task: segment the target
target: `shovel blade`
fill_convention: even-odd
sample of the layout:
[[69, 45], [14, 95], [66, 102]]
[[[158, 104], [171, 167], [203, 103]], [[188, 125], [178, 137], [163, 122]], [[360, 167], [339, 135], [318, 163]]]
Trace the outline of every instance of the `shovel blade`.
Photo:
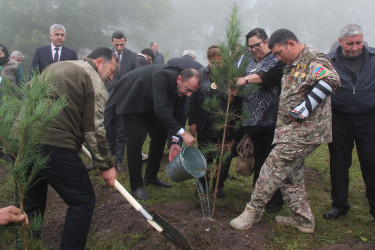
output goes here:
[[185, 250], [191, 250], [190, 244], [182, 233], [158, 214], [154, 213], [153, 216], [153, 220], [159, 224], [163, 229], [163, 233], [165, 238], [166, 238], [176, 245], [179, 248]]

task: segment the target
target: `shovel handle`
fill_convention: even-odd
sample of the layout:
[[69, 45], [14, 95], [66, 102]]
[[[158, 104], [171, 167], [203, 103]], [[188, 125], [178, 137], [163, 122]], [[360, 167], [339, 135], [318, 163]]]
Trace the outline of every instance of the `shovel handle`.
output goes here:
[[135, 209], [137, 211], [141, 213], [146, 219], [151, 226], [153, 226], [160, 234], [163, 230], [163, 228], [153, 220], [153, 217], [136, 201], [122, 185], [116, 180], [115, 181], [115, 187], [125, 198]]
[[[135, 210], [139, 212], [145, 217], [149, 224], [155, 228], [159, 233], [163, 232], [163, 228], [157, 223], [153, 220], [153, 218], [129, 193], [116, 179], [115, 182], [115, 187], [124, 197], [135, 209]], [[82, 152], [90, 159], [92, 159], [90, 152], [82, 145]]]

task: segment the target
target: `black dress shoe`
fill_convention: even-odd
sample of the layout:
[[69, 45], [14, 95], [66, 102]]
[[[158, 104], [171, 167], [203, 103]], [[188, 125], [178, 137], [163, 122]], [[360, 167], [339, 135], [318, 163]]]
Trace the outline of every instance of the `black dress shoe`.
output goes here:
[[330, 220], [331, 219], [336, 219], [342, 216], [345, 216], [347, 213], [347, 211], [340, 210], [339, 208], [333, 207], [329, 210], [323, 215], [324, 219]]
[[143, 187], [139, 187], [135, 190], [132, 190], [133, 194], [136, 198], [136, 199], [141, 200], [149, 200], [150, 198], [150, 197]]
[[170, 188], [173, 187], [169, 184], [165, 182], [164, 182], [158, 178], [156, 179], [151, 181], [147, 180], [144, 180], [144, 184], [147, 186], [148, 185], [152, 185], [160, 187]]
[[116, 163], [115, 164], [115, 169], [119, 172], [126, 172], [126, 168], [121, 164], [123, 163], [118, 162]]
[[279, 206], [272, 204], [268, 204], [270, 205], [266, 205], [266, 212], [273, 213], [278, 212], [281, 208], [282, 206], [283, 205]]

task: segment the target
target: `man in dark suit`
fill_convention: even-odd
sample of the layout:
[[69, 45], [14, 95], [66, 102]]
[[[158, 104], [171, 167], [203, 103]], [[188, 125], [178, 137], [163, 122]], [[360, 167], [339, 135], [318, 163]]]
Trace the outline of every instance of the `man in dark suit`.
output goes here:
[[[167, 63], [167, 65], [171, 65], [178, 66], [183, 69], [192, 68], [199, 70], [204, 66], [197, 61], [196, 60], [196, 52], [190, 49], [183, 51], [183, 55], [181, 57], [177, 57], [170, 59]], [[182, 98], [176, 98], [175, 103], [175, 107], [183, 106], [183, 111], [176, 114], [177, 121], [179, 122], [182, 127], [185, 127], [187, 119], [189, 114], [191, 98], [188, 98], [184, 97]], [[182, 141], [180, 141], [180, 146], [182, 145]], [[170, 143], [170, 140], [168, 140], [168, 143]]]
[[153, 62], [153, 64], [165, 64], [165, 62], [164, 55], [158, 51], [159, 47], [158, 43], [154, 42], [151, 42], [150, 45], [150, 49], [154, 52], [155, 58]]
[[41, 73], [49, 64], [60, 61], [74, 60], [78, 60], [78, 58], [75, 50], [69, 48], [63, 45], [64, 44], [66, 31], [63, 25], [58, 24], [54, 24], [50, 26], [50, 30], [49, 37], [51, 41], [51, 44], [44, 46], [38, 47], [33, 55], [31, 69]]
[[[183, 129], [173, 116], [173, 104], [176, 97], [190, 96], [199, 89], [201, 78], [199, 72], [194, 69], [189, 69], [183, 70], [176, 66], [156, 65], [152, 64], [147, 66], [141, 67], [125, 75], [119, 82], [116, 87], [116, 94], [122, 97], [116, 100], [117, 114], [121, 114], [125, 122], [125, 128], [127, 135], [127, 154], [130, 182], [131, 189], [137, 199], [148, 200], [149, 196], [143, 188], [143, 184], [170, 188], [171, 186], [157, 178], [158, 173], [168, 133], [181, 136], [187, 146], [191, 146], [195, 143], [195, 139]], [[147, 130], [151, 139], [150, 143], [148, 164], [145, 175], [144, 183], [142, 177], [142, 165], [141, 152], [143, 143], [145, 139], [144, 130]], [[171, 161], [181, 150], [178, 144], [178, 139], [175, 135], [170, 150], [169, 160]]]
[[127, 40], [123, 32], [119, 31], [115, 31], [112, 35], [111, 42], [113, 46], [113, 53], [116, 59], [116, 70], [111, 81], [106, 84], [109, 96], [105, 111], [104, 123], [107, 134], [107, 138], [109, 145], [111, 154], [115, 157], [115, 167], [118, 172], [126, 171], [122, 163], [124, 159], [124, 155], [126, 142], [126, 136], [124, 126], [124, 122], [121, 116], [116, 115], [116, 102], [115, 85], [120, 84], [119, 80], [123, 75], [139, 66], [138, 55], [125, 47]]

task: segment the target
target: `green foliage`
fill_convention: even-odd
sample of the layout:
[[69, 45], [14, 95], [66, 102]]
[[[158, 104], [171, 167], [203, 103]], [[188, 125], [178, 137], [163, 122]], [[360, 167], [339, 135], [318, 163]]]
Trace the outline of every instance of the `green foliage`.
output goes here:
[[[222, 62], [212, 63], [212, 81], [216, 84], [219, 91], [217, 95], [225, 96], [227, 100], [226, 104], [222, 103], [222, 98], [215, 96], [206, 99], [203, 104], [203, 108], [208, 112], [213, 122], [212, 128], [218, 133], [222, 133], [221, 139], [216, 146], [216, 154], [218, 155], [216, 162], [215, 176], [219, 179], [221, 167], [223, 162], [228, 160], [231, 155], [232, 148], [234, 144], [231, 140], [228, 140], [230, 132], [234, 133], [234, 128], [238, 130], [241, 126], [239, 111], [232, 107], [232, 102], [234, 102], [237, 97], [236, 95], [241, 95], [241, 90], [239, 90], [236, 84], [238, 78], [244, 74], [246, 69], [245, 65], [238, 68], [236, 63], [241, 56], [246, 53], [240, 42], [241, 32], [241, 22], [238, 16], [238, 9], [235, 4], [227, 21], [226, 34], [226, 40], [220, 44], [220, 48], [222, 56]], [[206, 150], [205, 148], [201, 151], [210, 153], [215, 152], [215, 147], [212, 145], [208, 145]], [[214, 204], [213, 202], [212, 216], [214, 215], [216, 202], [216, 196], [218, 185], [218, 181], [215, 189]], [[255, 86], [252, 91], [257, 89]]]
[[[43, 143], [46, 136], [47, 130], [65, 106], [65, 98], [64, 96], [56, 100], [49, 99], [48, 96], [54, 94], [55, 90], [51, 83], [53, 79], [45, 75], [39, 77], [36, 73], [28, 85], [25, 85], [22, 89], [14, 88], [13, 84], [9, 83], [6, 79], [2, 81], [2, 94], [0, 112], [0, 139], [2, 147], [2, 151], [13, 159], [7, 162], [7, 168], [12, 178], [15, 188], [17, 200], [23, 212], [23, 199], [38, 173], [46, 164], [48, 157], [40, 153], [40, 147]], [[42, 221], [41, 215], [30, 220], [30, 225], [23, 225], [18, 231], [21, 239], [20, 243], [22, 248], [31, 248], [39, 243], [34, 240], [33, 233], [41, 229]]]

